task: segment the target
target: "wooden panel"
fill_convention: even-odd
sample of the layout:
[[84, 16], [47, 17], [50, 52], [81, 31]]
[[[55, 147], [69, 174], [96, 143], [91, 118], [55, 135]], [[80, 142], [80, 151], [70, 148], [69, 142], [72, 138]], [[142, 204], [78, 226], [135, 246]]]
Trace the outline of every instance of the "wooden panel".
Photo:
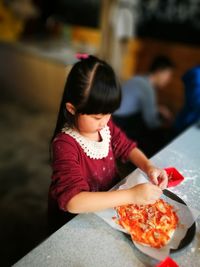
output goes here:
[[90, 44], [95, 45], [97, 47], [101, 46], [100, 45], [101, 37], [100, 31], [99, 31], [95, 29], [84, 27], [73, 26], [72, 29], [72, 41], [75, 42], [82, 42], [80, 43], [88, 45]]

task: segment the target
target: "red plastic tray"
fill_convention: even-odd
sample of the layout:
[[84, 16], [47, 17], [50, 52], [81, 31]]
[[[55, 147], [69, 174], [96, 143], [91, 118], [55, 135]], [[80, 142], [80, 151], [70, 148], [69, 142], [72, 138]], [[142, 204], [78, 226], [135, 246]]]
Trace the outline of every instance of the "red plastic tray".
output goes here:
[[184, 177], [180, 174], [176, 168], [172, 167], [167, 167], [169, 168], [165, 168], [166, 173], [167, 171], [168, 177], [168, 187], [173, 187], [177, 185], [183, 181], [184, 179]]
[[168, 257], [163, 261], [161, 262], [157, 265], [154, 267], [179, 267], [177, 263], [169, 257]]

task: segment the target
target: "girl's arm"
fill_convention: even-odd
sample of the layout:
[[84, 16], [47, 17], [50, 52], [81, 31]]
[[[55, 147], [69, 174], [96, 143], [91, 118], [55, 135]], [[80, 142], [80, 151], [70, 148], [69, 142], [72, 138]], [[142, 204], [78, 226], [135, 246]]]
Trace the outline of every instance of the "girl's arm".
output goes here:
[[154, 185], [150, 183], [144, 183], [135, 186], [129, 189], [123, 190], [112, 191], [104, 192], [81, 192], [76, 195], [68, 202], [66, 206], [66, 210], [72, 213], [79, 213], [92, 212], [115, 207], [120, 205], [131, 204], [129, 203], [138, 204], [150, 204], [155, 202], [159, 198], [162, 193], [162, 191], [159, 187]]
[[133, 203], [134, 204], [149, 204], [153, 203], [160, 197], [162, 193], [161, 189], [166, 188], [168, 180], [167, 173], [163, 170], [155, 167], [147, 158], [142, 151], [137, 148], [133, 148], [129, 154], [129, 160], [133, 163], [148, 175], [150, 179], [153, 183], [145, 183], [137, 185], [129, 189], [105, 192], [88, 192], [84, 191], [79, 193], [70, 199], [66, 206], [66, 210], [72, 213], [79, 213], [92, 212], [127, 204]]
[[133, 163], [139, 168], [147, 174], [147, 175], [154, 184], [159, 186], [161, 189], [165, 189], [167, 187], [168, 181], [168, 177], [166, 172], [165, 171], [165, 170], [155, 167], [151, 162], [144, 154], [142, 151], [137, 148], [133, 148], [129, 154], [129, 160]]

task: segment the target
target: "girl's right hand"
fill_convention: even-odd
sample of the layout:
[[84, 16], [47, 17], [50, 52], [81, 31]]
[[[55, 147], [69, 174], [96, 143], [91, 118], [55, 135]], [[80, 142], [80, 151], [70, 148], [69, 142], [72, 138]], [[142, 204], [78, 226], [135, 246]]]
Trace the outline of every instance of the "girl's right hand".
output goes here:
[[156, 202], [156, 200], [158, 200], [162, 194], [162, 190], [157, 186], [150, 183], [141, 183], [143, 184], [139, 184], [129, 189], [131, 194], [133, 204], [143, 205], [152, 204]]

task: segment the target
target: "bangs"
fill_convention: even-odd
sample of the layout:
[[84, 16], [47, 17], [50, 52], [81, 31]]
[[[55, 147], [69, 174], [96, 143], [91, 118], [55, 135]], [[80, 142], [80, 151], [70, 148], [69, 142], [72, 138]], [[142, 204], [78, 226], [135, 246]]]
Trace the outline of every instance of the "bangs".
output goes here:
[[[116, 79], [115, 75], [113, 71], [110, 67], [107, 66], [106, 71], [106, 76], [105, 73], [105, 66], [103, 66], [99, 65], [97, 69], [95, 74], [95, 78], [93, 80], [89, 89], [88, 96], [86, 97], [86, 101], [77, 109], [78, 113], [85, 114], [110, 114], [117, 110], [119, 108], [121, 101], [121, 89], [119, 84]], [[108, 75], [108, 72], [110, 72], [110, 75]]]

